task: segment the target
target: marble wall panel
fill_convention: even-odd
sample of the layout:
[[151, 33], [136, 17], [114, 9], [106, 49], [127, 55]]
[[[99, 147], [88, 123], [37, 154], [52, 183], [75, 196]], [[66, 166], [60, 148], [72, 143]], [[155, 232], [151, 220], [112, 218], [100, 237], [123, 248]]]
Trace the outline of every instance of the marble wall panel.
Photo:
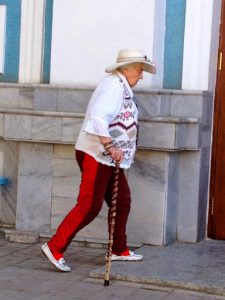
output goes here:
[[18, 180], [17, 208], [16, 219], [16, 230], [26, 231], [45, 232], [50, 231], [51, 200], [52, 192], [52, 170], [53, 146], [48, 144], [34, 143], [21, 143], [20, 146]]
[[75, 198], [78, 193], [78, 188], [76, 185], [76, 181], [74, 177], [75, 176], [68, 177], [70, 176], [65, 176], [63, 177], [53, 177], [52, 195], [54, 196], [63, 197], [73, 197]]
[[53, 152], [54, 158], [58, 158], [58, 159], [62, 158], [67, 159], [75, 159], [74, 146], [75, 145], [68, 145], [58, 144], [54, 144], [54, 154]]
[[[205, 165], [204, 166], [204, 162], [202, 162], [200, 173], [200, 179], [199, 181], [200, 185], [199, 190], [199, 202], [198, 223], [198, 227], [197, 240], [201, 240], [204, 239], [207, 231], [208, 217], [209, 213], [208, 208], [209, 204], [208, 203], [209, 193], [209, 189], [208, 185], [209, 181], [209, 163]], [[201, 149], [202, 152], [208, 151], [205, 155], [209, 157], [210, 152], [205, 149]], [[205, 157], [203, 153], [202, 154], [202, 158]]]
[[53, 176], [52, 195], [55, 197], [63, 197], [74, 198], [74, 200], [77, 196], [79, 191], [80, 177], [81, 174], [78, 166], [74, 158], [72, 159], [54, 159], [53, 162]]
[[76, 161], [73, 159], [54, 159], [53, 162], [53, 177], [67, 177], [78, 176], [80, 175], [80, 171], [78, 169]]
[[200, 95], [186, 95], [180, 94], [182, 95], [172, 95], [171, 99], [170, 110], [170, 114], [171, 116], [190, 117], [197, 117], [201, 118], [202, 114], [202, 96]]
[[200, 170], [201, 152], [200, 151], [196, 152], [181, 152], [179, 160], [179, 195], [178, 202], [179, 200], [178, 209], [177, 237], [181, 241], [192, 242], [196, 242], [198, 238], [198, 234], [199, 210], [199, 199], [200, 177]]
[[200, 144], [202, 148], [209, 148], [211, 144], [211, 137], [210, 130], [209, 128], [205, 128], [201, 130], [200, 135]]
[[178, 206], [179, 184], [179, 154], [177, 153], [168, 153], [168, 157], [169, 163], [167, 177], [167, 197], [165, 209], [165, 218], [164, 223], [165, 221], [164, 230], [164, 244], [168, 244], [174, 242], [177, 238], [177, 228], [178, 210]]
[[160, 108], [159, 115], [163, 117], [170, 116], [170, 111], [171, 99], [172, 95], [170, 94], [161, 94], [160, 97]]
[[188, 132], [187, 124], [178, 124], [180, 125], [176, 125], [175, 145], [175, 147], [179, 148], [183, 149], [181, 148], [186, 148], [187, 146], [187, 130]]
[[83, 119], [67, 118], [63, 118], [62, 123], [62, 141], [65, 142], [69, 142], [74, 141], [74, 145], [75, 143], [77, 138], [83, 122]]
[[143, 183], [142, 178], [138, 178], [134, 176], [131, 177], [129, 177], [129, 183], [131, 187], [132, 201], [131, 210], [128, 221], [127, 230], [128, 238], [128, 242], [133, 243], [138, 242], [147, 244], [156, 245], [164, 245], [164, 215], [166, 199], [165, 200], [166, 195], [165, 192], [153, 190], [145, 183]]
[[28, 88], [20, 88], [19, 95], [19, 109], [24, 109], [33, 110], [34, 108], [34, 88], [30, 87], [26, 87]]
[[135, 161], [131, 168], [128, 172], [128, 178], [130, 178], [130, 176], [137, 176], [141, 178], [142, 178], [143, 182], [148, 185], [152, 189], [154, 189], [158, 191], [165, 191], [166, 175], [166, 171], [165, 166], [167, 163], [167, 152], [162, 152], [143, 150], [138, 150], [135, 156]]
[[32, 118], [31, 116], [23, 115], [11, 115], [7, 114], [5, 115], [4, 132], [4, 136], [7, 140], [7, 138], [12, 139], [21, 139], [30, 140], [31, 138], [31, 134]]
[[58, 93], [58, 89], [42, 89], [36, 88], [34, 94], [34, 108], [35, 110], [46, 111], [57, 111]]
[[204, 93], [204, 94], [202, 102], [203, 107], [202, 110], [202, 116], [201, 121], [204, 126], [206, 126], [210, 127], [213, 119], [213, 111], [214, 113], [213, 107], [213, 103], [212, 98], [213, 100], [213, 95], [210, 93]]
[[175, 148], [178, 149], [199, 149], [199, 124], [194, 124], [188, 123], [182, 124], [182, 123], [176, 125], [176, 133]]
[[17, 88], [12, 88], [9, 87], [5, 88], [1, 88], [0, 91], [0, 107], [3, 108], [18, 108], [19, 106], [19, 87]]
[[74, 155], [74, 146], [70, 145], [54, 145], [53, 173], [52, 198], [51, 226], [53, 230], [57, 227], [62, 220], [76, 202], [76, 198], [78, 194], [79, 189], [80, 177], [80, 172], [75, 160]]
[[177, 126], [173, 123], [162, 123], [156, 122], [152, 123], [148, 122], [141, 122], [139, 130], [138, 145], [140, 147], [144, 147], [153, 148], [164, 149], [162, 148], [169, 149], [174, 149], [175, 145], [175, 126]]
[[160, 96], [157, 94], [150, 95], [147, 93], [135, 93], [135, 96], [134, 101], [137, 103], [138, 107], [139, 115], [148, 116], [157, 116], [159, 115], [160, 105]]
[[59, 117], [54, 117], [32, 116], [32, 139], [34, 140], [47, 141], [61, 141], [62, 137], [62, 119]]
[[[187, 123], [187, 144], [190, 149], [199, 149], [201, 147], [200, 144], [200, 125], [198, 124], [193, 124], [189, 123], [188, 125]], [[210, 134], [209, 135], [210, 137]]]
[[3, 137], [4, 133], [4, 114], [0, 113], [0, 137]]
[[90, 90], [66, 90], [60, 89], [59, 91], [58, 98], [57, 111], [64, 112], [75, 112], [80, 113], [85, 112], [92, 93], [94, 91]]
[[16, 215], [17, 195], [17, 188], [18, 166], [19, 144], [16, 142], [7, 142], [3, 141], [0, 143], [1, 155], [1, 176], [6, 176], [9, 180], [9, 184], [5, 185], [6, 186], [1, 186], [1, 196], [0, 203], [1, 201], [0, 216], [0, 222], [6, 226], [15, 226]]
[[136, 159], [134, 164], [128, 172], [128, 181], [131, 189], [132, 201], [132, 206], [128, 224], [128, 236], [130, 242], [141, 242], [156, 245], [164, 245], [164, 223], [166, 204], [166, 197], [167, 193], [166, 188], [167, 186], [166, 177], [168, 165], [168, 158], [166, 152], [144, 151], [138, 151], [136, 155]]

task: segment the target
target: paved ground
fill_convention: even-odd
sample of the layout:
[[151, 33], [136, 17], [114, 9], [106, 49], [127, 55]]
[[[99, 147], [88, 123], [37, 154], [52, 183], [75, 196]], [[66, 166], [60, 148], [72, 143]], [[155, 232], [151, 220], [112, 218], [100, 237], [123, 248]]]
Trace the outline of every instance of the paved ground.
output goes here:
[[[184, 243], [177, 242], [166, 247], [154, 246], [144, 246], [137, 250], [137, 253], [144, 254], [144, 260], [135, 265], [133, 264], [122, 264], [117, 262], [112, 265], [111, 276], [116, 279], [124, 280], [139, 283], [143, 283], [156, 284], [160, 286], [166, 286], [176, 288], [182, 288], [212, 293], [225, 296], [225, 241], [205, 240], [196, 244]], [[91, 272], [91, 276], [98, 278], [104, 274], [104, 268], [100, 267]]]
[[[224, 297], [191, 291], [170, 287], [124, 281], [112, 280], [109, 287], [104, 287], [102, 279], [90, 278], [90, 273], [97, 274], [105, 264], [104, 258], [105, 250], [78, 246], [73, 243], [66, 253], [65, 258], [72, 268], [72, 272], [68, 273], [61, 273], [57, 271], [50, 265], [42, 254], [40, 250], [41, 243], [35, 244], [28, 244], [12, 243], [0, 236], [0, 299], [8, 300], [20, 299], [25, 300], [48, 299], [62, 300], [66, 299], [85, 300], [103, 300], [107, 299], [114, 300], [163, 300], [198, 300], [225, 299]], [[131, 267], [135, 274], [135, 270], [141, 271], [139, 263], [131, 263]], [[123, 270], [127, 263], [117, 263], [113, 265], [112, 270], [119, 267]], [[150, 247], [154, 250], [158, 247]], [[145, 264], [148, 264], [145, 257]]]

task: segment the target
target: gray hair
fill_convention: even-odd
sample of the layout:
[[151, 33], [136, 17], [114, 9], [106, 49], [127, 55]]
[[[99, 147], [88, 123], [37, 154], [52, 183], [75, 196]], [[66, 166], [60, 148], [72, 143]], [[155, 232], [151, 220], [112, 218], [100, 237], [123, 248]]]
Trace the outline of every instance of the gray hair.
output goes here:
[[122, 66], [117, 69], [121, 72], [124, 70], [129, 69], [133, 69], [137, 67], [139, 67], [143, 64], [142, 63], [137, 62], [129, 64]]

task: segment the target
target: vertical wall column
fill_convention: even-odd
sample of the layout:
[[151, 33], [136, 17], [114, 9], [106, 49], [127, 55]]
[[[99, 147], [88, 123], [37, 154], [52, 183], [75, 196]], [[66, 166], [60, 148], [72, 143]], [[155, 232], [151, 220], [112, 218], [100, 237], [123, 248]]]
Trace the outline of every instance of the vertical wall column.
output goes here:
[[43, 40], [44, 24], [44, 20], [45, 0], [41, 0], [37, 1], [33, 0], [22, 0], [21, 30], [20, 57], [20, 61], [19, 82], [24, 83], [30, 82], [35, 83], [40, 83], [42, 76], [43, 50]]
[[164, 65], [164, 59], [165, 37], [165, 28], [166, 6], [166, 1], [156, 0], [155, 3], [154, 27], [154, 31], [153, 52], [153, 57], [151, 58], [156, 65], [157, 69], [157, 76], [152, 76], [151, 79], [151, 87], [154, 88], [161, 88], [163, 87]]
[[[187, 0], [186, 13], [185, 27], [184, 46], [184, 54], [182, 82], [182, 89], [191, 89], [208, 90], [209, 65], [210, 61], [210, 54], [211, 32], [212, 28], [213, 6], [213, 0], [197, 0]], [[214, 2], [220, 2], [219, 0]], [[217, 32], [213, 34], [218, 34]], [[218, 31], [218, 27], [216, 30]]]

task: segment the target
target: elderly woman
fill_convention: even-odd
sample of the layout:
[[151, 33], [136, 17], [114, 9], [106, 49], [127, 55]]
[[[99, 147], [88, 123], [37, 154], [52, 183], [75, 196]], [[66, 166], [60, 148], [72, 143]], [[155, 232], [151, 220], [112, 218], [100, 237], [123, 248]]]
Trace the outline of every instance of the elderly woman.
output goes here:
[[130, 209], [131, 198], [130, 191], [123, 169], [128, 169], [131, 165], [133, 161], [136, 149], [138, 124], [138, 112], [137, 107], [133, 100], [133, 93], [131, 88], [135, 86], [139, 80], [143, 78], [143, 71], [155, 74], [155, 66], [148, 60], [146, 55], [140, 50], [121, 50], [118, 54], [116, 63], [106, 68], [106, 72], [110, 74], [103, 79], [94, 92], [90, 100], [82, 127], [75, 146], [76, 159], [82, 173], [79, 195], [76, 206], [69, 212], [58, 228], [55, 234], [50, 241], [42, 246], [42, 250], [49, 260], [57, 269], [67, 272], [71, 270], [63, 258], [63, 254], [77, 233], [79, 231], [91, 222], [99, 213], [105, 200], [108, 206], [110, 206], [112, 196], [113, 182], [113, 176], [115, 167], [115, 163], [119, 163], [120, 167], [116, 215], [114, 232], [113, 237], [112, 261], [117, 260], [136, 261], [141, 260], [143, 256], [130, 251], [127, 246], [126, 226]]

